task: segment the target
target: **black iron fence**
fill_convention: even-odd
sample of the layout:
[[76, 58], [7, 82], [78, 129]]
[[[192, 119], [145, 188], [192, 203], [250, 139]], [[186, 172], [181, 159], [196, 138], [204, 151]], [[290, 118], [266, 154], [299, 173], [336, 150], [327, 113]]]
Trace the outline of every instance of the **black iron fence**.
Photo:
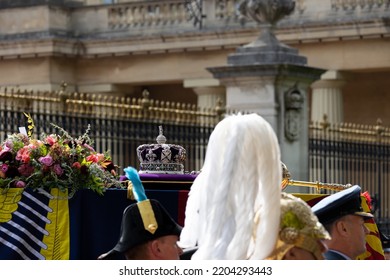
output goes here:
[[[187, 172], [200, 170], [203, 163], [209, 136], [224, 112], [221, 107], [203, 110], [191, 105], [150, 100], [146, 91], [141, 99], [110, 97], [104, 95], [72, 93], [67, 93], [64, 89], [56, 92], [34, 92], [5, 89], [0, 89], [0, 141], [4, 140], [8, 134], [16, 132], [18, 127], [27, 126], [27, 120], [23, 112], [30, 113], [35, 123], [34, 134], [59, 132], [49, 124], [53, 123], [63, 128], [73, 136], [83, 135], [89, 124], [91, 128], [90, 135], [93, 140], [95, 149], [100, 152], [109, 151], [114, 162], [122, 168], [130, 165], [139, 168], [136, 149], [140, 144], [154, 143], [159, 131], [158, 127], [162, 125], [168, 143], [182, 145], [187, 150], [187, 158], [185, 168]], [[347, 124], [331, 124], [324, 122], [310, 125], [309, 153], [310, 157], [310, 181], [344, 184], [357, 184], [370, 193], [373, 199], [372, 204], [378, 225], [384, 233], [390, 234], [390, 128], [385, 128], [379, 123], [373, 126], [366, 126]]]
[[372, 199], [372, 209], [374, 213], [378, 224], [382, 231], [388, 234], [390, 233], [390, 128], [383, 127], [379, 119], [376, 125], [338, 124], [330, 124], [325, 121], [323, 122], [310, 125], [309, 152], [310, 150], [310, 179], [314, 181], [318, 181], [330, 183], [340, 183], [345, 184], [360, 185], [364, 191], [368, 191]]

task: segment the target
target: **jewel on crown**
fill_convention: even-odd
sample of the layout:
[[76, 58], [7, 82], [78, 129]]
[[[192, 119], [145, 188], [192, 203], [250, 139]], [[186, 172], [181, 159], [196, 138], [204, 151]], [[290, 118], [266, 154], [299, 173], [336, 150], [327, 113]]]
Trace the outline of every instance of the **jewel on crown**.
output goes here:
[[140, 162], [140, 168], [139, 173], [152, 173], [175, 174], [184, 174], [184, 162], [186, 158], [186, 150], [182, 146], [178, 145], [170, 144], [166, 144], [166, 138], [163, 134], [163, 130], [162, 126], [159, 126], [159, 134], [156, 139], [157, 144], [146, 144], [140, 145], [137, 149], [137, 155]]

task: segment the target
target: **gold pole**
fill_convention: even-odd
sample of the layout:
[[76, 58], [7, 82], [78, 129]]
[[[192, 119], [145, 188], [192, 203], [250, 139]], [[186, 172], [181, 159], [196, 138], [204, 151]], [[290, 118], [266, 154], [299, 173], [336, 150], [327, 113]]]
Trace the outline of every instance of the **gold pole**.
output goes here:
[[314, 182], [303, 181], [291, 180], [291, 175], [286, 165], [282, 162], [282, 170], [283, 179], [281, 185], [282, 190], [283, 190], [288, 186], [299, 186], [317, 188], [317, 192], [321, 189], [327, 189], [335, 191], [340, 191], [351, 187], [352, 185], [351, 184], [347, 184], [343, 185], [344, 184], [328, 183], [323, 183], [318, 181]]
[[344, 184], [346, 185], [341, 184], [329, 183], [324, 183], [316, 181], [317, 182], [297, 181], [288, 179], [284, 179], [282, 182], [282, 189], [286, 188], [288, 186], [299, 186], [317, 188], [317, 190], [323, 189], [327, 189], [336, 191], [340, 191], [351, 187], [353, 185], [349, 184]]

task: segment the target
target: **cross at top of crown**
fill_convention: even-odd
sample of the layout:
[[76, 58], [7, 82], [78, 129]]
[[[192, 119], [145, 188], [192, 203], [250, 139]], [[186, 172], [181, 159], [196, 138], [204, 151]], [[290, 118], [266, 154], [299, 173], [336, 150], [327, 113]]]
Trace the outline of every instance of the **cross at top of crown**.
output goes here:
[[163, 128], [160, 124], [159, 129], [159, 134], [156, 139], [157, 143], [160, 144], [165, 144], [166, 142], [166, 138], [163, 134]]

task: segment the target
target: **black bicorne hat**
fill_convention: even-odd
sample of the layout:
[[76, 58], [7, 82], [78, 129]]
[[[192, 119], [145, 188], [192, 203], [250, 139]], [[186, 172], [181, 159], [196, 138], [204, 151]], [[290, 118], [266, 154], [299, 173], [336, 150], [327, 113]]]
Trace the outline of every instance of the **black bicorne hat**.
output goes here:
[[[172, 235], [180, 236], [182, 227], [177, 224], [171, 217], [165, 208], [156, 200], [146, 200], [139, 203], [135, 203], [127, 207], [124, 211], [121, 224], [120, 236], [119, 240], [113, 249], [100, 257], [100, 259], [116, 259], [119, 255], [136, 246], [163, 236]], [[152, 211], [144, 210], [141, 203], [150, 203]], [[154, 214], [155, 219], [151, 218]], [[146, 212], [141, 215], [142, 211]]]
[[147, 199], [146, 194], [138, 173], [133, 167], [128, 167], [124, 169], [126, 176], [129, 180], [131, 188], [130, 192], [138, 202], [127, 207], [124, 211], [121, 224], [120, 236], [119, 240], [113, 249], [99, 257], [99, 259], [116, 259], [118, 254], [122, 254], [136, 246], [163, 236], [172, 235], [180, 236], [182, 228], [172, 218], [164, 207], [156, 200], [151, 200]]
[[328, 224], [342, 217], [343, 216], [351, 214], [360, 216], [366, 219], [375, 217], [370, 213], [364, 212], [361, 203], [361, 187], [356, 185], [349, 188], [336, 193], [326, 197], [312, 207], [312, 211], [316, 214], [319, 220], [323, 224]]

